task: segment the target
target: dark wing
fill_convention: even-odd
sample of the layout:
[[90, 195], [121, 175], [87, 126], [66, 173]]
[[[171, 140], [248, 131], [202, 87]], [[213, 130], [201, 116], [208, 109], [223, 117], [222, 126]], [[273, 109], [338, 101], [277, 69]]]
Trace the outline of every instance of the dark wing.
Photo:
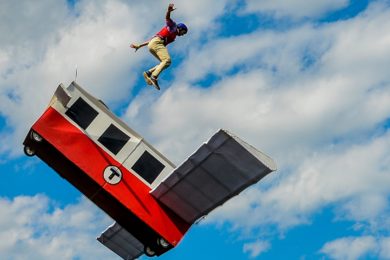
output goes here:
[[142, 243], [137, 240], [137, 239], [124, 229], [118, 224], [114, 223], [105, 230], [97, 239], [101, 243], [121, 257], [126, 260], [132, 260], [137, 258], [144, 253], [144, 247]]
[[182, 164], [178, 167], [154, 189], [151, 193], [155, 198], [175, 212], [179, 216], [189, 223], [193, 223], [197, 220], [242, 191], [249, 186], [257, 182], [269, 173], [276, 170], [276, 165], [272, 159], [232, 134], [224, 130], [219, 130], [208, 142], [204, 144]]

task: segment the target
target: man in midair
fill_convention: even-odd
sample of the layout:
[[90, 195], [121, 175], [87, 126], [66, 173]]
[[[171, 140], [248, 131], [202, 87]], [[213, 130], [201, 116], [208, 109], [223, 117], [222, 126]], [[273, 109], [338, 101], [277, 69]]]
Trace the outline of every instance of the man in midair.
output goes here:
[[171, 65], [171, 59], [168, 50], [166, 46], [171, 43], [175, 40], [176, 36], [181, 36], [185, 35], [189, 31], [186, 25], [182, 23], [178, 23], [174, 22], [171, 18], [171, 12], [175, 10], [174, 4], [169, 4], [166, 14], [166, 26], [161, 29], [152, 39], [141, 44], [131, 44], [130, 47], [135, 49], [135, 51], [144, 46], [148, 45], [149, 50], [160, 62], [159, 64], [143, 73], [146, 82], [150, 85], [154, 85], [156, 89], [160, 89], [158, 82], [158, 78], [161, 72], [165, 69]]

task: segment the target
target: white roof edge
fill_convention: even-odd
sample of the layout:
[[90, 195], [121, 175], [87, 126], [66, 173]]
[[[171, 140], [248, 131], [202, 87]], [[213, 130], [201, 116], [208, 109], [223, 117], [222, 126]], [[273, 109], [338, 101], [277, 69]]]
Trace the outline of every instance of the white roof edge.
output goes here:
[[[134, 136], [137, 138], [147, 146], [155, 153], [173, 168], [177, 166], [172, 162], [153, 146], [149, 143], [139, 134], [125, 123], [105, 106], [104, 103], [101, 103], [102, 101], [96, 98], [90, 94], [84, 89], [74, 81], [68, 86], [68, 88], [72, 86], [82, 93], [85, 96], [90, 100], [98, 107], [108, 115], [117, 123], [122, 127], [128, 131]], [[61, 83], [60, 86], [61, 86], [65, 88]]]
[[225, 129], [221, 129], [219, 130], [224, 132], [239, 143], [248, 151], [254, 156], [258, 159], [270, 169], [270, 170], [275, 171], [277, 170], [277, 166], [273, 159], [271, 157], [260, 151], [251, 145], [240, 138], [236, 135]]

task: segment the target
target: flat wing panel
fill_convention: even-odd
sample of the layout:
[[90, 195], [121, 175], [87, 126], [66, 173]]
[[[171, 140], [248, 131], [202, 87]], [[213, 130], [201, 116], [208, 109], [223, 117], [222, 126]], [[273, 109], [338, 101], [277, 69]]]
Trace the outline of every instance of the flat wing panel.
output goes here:
[[176, 213], [188, 223], [193, 223], [199, 218], [207, 214], [212, 210], [225, 202], [276, 169], [276, 165], [272, 159], [263, 153], [243, 141], [238, 137], [224, 130], [219, 130], [207, 143], [203, 144], [200, 148], [178, 167], [154, 189], [150, 192], [153, 196]]
[[104, 245], [122, 258], [126, 260], [132, 260], [137, 258], [143, 254], [144, 247], [142, 243], [140, 242], [133, 236], [127, 231], [118, 224], [114, 223], [105, 230], [97, 239], [100, 242]]

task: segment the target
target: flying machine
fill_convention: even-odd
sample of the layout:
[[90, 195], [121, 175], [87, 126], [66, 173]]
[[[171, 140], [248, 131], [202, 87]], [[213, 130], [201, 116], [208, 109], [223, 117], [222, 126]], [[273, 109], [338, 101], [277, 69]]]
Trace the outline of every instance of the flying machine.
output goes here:
[[227, 130], [221, 129], [214, 134], [183, 162], [177, 167], [142, 137], [111, 112], [102, 101], [94, 97], [74, 81], [67, 87], [60, 84], [56, 90], [46, 110], [32, 126], [24, 141], [24, 153], [29, 156], [36, 155], [111, 217], [115, 222], [98, 237], [98, 241], [124, 259], [131, 260], [145, 254], [149, 256], [158, 256], [177, 246], [191, 226], [198, 220], [242, 191], [276, 169], [276, 165], [272, 159]]

